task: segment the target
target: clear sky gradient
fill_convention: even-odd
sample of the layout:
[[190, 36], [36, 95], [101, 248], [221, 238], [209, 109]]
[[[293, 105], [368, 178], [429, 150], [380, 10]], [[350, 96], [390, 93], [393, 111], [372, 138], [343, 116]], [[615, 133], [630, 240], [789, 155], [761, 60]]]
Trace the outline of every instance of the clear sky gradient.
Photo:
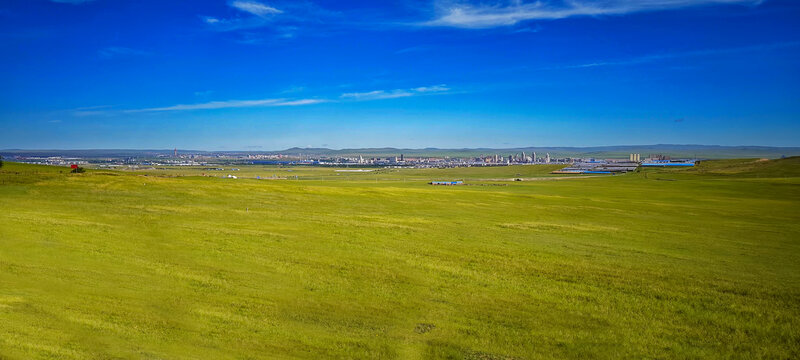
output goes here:
[[340, 148], [369, 147], [470, 147], [581, 146], [664, 143], [739, 145], [800, 146], [800, 2], [791, 0], [692, 0], [456, 1], [436, 0], [366, 1], [319, 0], [299, 1], [3, 0], [0, 4], [0, 149], [172, 148], [214, 150], [273, 150], [296, 146]]

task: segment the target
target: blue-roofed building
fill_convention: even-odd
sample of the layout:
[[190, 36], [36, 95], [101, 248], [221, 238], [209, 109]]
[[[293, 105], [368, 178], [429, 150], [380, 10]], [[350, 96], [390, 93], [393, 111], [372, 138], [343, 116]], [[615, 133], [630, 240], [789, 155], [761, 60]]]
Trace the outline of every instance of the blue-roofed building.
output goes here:
[[463, 181], [433, 181], [428, 184], [432, 185], [463, 185]]

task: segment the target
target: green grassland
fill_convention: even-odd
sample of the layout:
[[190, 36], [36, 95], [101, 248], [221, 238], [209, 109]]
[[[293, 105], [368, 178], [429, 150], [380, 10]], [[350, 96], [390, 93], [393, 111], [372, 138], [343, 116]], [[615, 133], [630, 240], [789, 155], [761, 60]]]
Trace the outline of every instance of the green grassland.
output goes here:
[[[422, 170], [388, 169], [375, 173], [338, 174], [330, 168], [239, 168], [249, 178], [231, 179], [198, 176], [201, 168], [134, 172], [98, 170], [68, 175], [68, 169], [8, 163], [0, 170], [0, 359], [257, 359], [261, 358], [516, 359], [560, 358], [799, 358], [800, 350], [800, 160], [791, 158], [771, 161], [745, 160], [707, 161], [692, 169], [649, 169], [627, 175], [536, 180], [554, 169], [537, 166]], [[427, 186], [427, 180], [466, 178], [468, 183], [503, 186]], [[254, 180], [250, 176], [296, 175], [298, 180]], [[488, 181], [522, 176], [532, 181]]]
[[[332, 180], [363, 181], [367, 180], [398, 181], [462, 180], [468, 179], [477, 180], [552, 177], [564, 177], [564, 175], [555, 175], [550, 173], [566, 165], [523, 165], [488, 167], [431, 168], [427, 169], [400, 168], [362, 167], [328, 167], [306, 166], [240, 165], [212, 166], [162, 166], [152, 169], [137, 171], [152, 175], [175, 176], [198, 176], [221, 177], [232, 175], [242, 178], [252, 179], [258, 177], [266, 179], [273, 178], [295, 180]], [[208, 170], [213, 168], [220, 168], [224, 170]]]

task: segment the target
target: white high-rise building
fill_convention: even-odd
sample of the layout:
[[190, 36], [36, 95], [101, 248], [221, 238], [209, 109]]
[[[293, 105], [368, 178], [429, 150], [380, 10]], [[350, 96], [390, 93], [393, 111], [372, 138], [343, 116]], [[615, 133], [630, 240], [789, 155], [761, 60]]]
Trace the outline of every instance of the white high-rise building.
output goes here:
[[551, 154], [547, 153], [546, 152], [545, 163], [548, 163], [549, 164], [551, 160], [550, 155]]

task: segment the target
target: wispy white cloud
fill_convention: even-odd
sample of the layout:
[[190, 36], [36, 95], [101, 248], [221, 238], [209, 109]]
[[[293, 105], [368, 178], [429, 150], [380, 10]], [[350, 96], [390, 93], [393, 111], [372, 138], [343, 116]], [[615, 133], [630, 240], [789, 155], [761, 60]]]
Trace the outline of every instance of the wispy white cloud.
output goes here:
[[237, 0], [229, 3], [230, 6], [237, 9], [241, 11], [247, 12], [260, 17], [265, 17], [271, 15], [283, 13], [283, 11], [268, 5], [255, 1], [251, 1]]
[[437, 85], [405, 89], [381, 90], [376, 90], [365, 92], [359, 92], [343, 93], [340, 97], [344, 99], [363, 100], [374, 100], [398, 98], [437, 93], [443, 93], [450, 90], [450, 88], [443, 84], [441, 85]]
[[440, 0], [437, 4], [439, 16], [435, 19], [423, 23], [420, 25], [468, 28], [485, 28], [515, 25], [520, 22], [532, 20], [550, 20], [581, 16], [621, 15], [629, 13], [675, 9], [689, 7], [725, 4], [759, 5], [764, 0], [601, 0], [597, 1], [585, 0], [558, 1], [548, 0], [543, 0], [531, 2], [513, 1], [504, 1], [491, 4], [482, 3], [478, 4]]
[[163, 107], [159, 107], [123, 110], [123, 112], [131, 113], [148, 112], [181, 111], [218, 109], [233, 108], [264, 107], [293, 106], [308, 105], [321, 103], [327, 101], [322, 99], [298, 99], [290, 100], [277, 98], [279, 99], [240, 100], [215, 101], [203, 103], [189, 104], [181, 104]]
[[680, 58], [706, 56], [716, 55], [735, 54], [748, 52], [774, 50], [784, 48], [800, 46], [800, 41], [787, 42], [764, 44], [750, 46], [730, 48], [709, 49], [683, 52], [656, 54], [642, 56], [625, 59], [617, 60], [599, 61], [580, 64], [568, 65], [545, 68], [546, 69], [570, 69], [589, 68], [611, 66], [632, 65], [650, 63], [665, 60]]
[[543, 28], [539, 25], [534, 26], [536, 27], [525, 27], [518, 29], [514, 30], [513, 33], [536, 33], [541, 31], [542, 29]]
[[[76, 117], [99, 116], [112, 116], [124, 114], [147, 113], [225, 109], [269, 107], [292, 106], [302, 106], [326, 103], [334, 103], [345, 100], [365, 101], [438, 94], [447, 94], [451, 89], [447, 85], [441, 84], [440, 85], [422, 86], [408, 89], [378, 90], [363, 92], [354, 92], [341, 94], [338, 99], [334, 99], [321, 97], [317, 98], [278, 98], [247, 100], [235, 100], [213, 101], [199, 103], [174, 105], [133, 109], [115, 109], [111, 106], [107, 105], [77, 108], [67, 111]], [[296, 87], [285, 92], [295, 92], [304, 91], [304, 88]], [[195, 95], [200, 96], [213, 93], [212, 91], [195, 92]]]
[[[78, 108], [69, 111], [75, 117], [98, 116], [110, 116], [122, 114], [191, 111], [239, 108], [303, 106], [324, 103], [333, 103], [345, 100], [365, 101], [405, 97], [448, 93], [451, 89], [443, 84], [405, 89], [383, 90], [377, 90], [365, 92], [354, 92], [341, 94], [339, 99], [313, 98], [274, 98], [250, 100], [231, 100], [184, 104], [179, 104], [167, 106], [130, 109], [114, 109], [110, 106], [97, 106]], [[195, 95], [211, 94], [211, 91], [195, 93]], [[303, 91], [301, 87], [299, 91], [293, 89], [289, 92]]]
[[220, 23], [221, 20], [217, 18], [213, 17], [206, 16], [201, 18], [208, 24], [212, 24], [211, 25]]
[[413, 93], [407, 90], [398, 89], [394, 90], [379, 90], [364, 92], [360, 92], [344, 93], [340, 96], [343, 98], [347, 98], [359, 100], [367, 100], [386, 99], [413, 96]]
[[443, 84], [439, 85], [435, 85], [431, 86], [419, 87], [412, 89], [415, 92], [420, 93], [441, 92], [449, 91], [451, 89], [450, 88]]
[[311, 105], [321, 103], [330, 102], [330, 100], [322, 99], [295, 99], [276, 98], [272, 99], [242, 100], [215, 101], [200, 103], [170, 105], [172, 106], [142, 108], [134, 109], [115, 109], [111, 106], [96, 106], [77, 108], [68, 111], [72, 116], [79, 117], [112, 116], [123, 114], [169, 112], [207, 110], [237, 108], [272, 107], [295, 106]]
[[258, 28], [270, 25], [276, 20], [276, 16], [283, 13], [283, 11], [268, 5], [263, 4], [255, 1], [247, 1], [242, 0], [230, 2], [227, 5], [248, 15], [224, 18], [213, 16], [200, 16], [200, 18], [212, 30], [224, 32]]
[[276, 16], [284, 13], [284, 11], [257, 1], [241, 0], [228, 2], [228, 6], [249, 15], [223, 18], [212, 16], [199, 16], [211, 29], [224, 32], [263, 27], [271, 24], [277, 19]]
[[309, 105], [321, 103], [328, 102], [328, 100], [320, 99], [300, 99], [298, 100], [294, 100], [284, 101], [274, 105], [272, 106], [296, 106]]
[[253, 0], [237, 0], [226, 3], [236, 11], [234, 16], [212, 16], [204, 15], [198, 16], [209, 30], [221, 32], [233, 32], [240, 36], [234, 41], [244, 44], [260, 44], [275, 40], [283, 41], [303, 35], [322, 36], [328, 36], [346, 23], [340, 13], [324, 9], [310, 1], [297, 0], [289, 1], [280, 1], [278, 6]]

